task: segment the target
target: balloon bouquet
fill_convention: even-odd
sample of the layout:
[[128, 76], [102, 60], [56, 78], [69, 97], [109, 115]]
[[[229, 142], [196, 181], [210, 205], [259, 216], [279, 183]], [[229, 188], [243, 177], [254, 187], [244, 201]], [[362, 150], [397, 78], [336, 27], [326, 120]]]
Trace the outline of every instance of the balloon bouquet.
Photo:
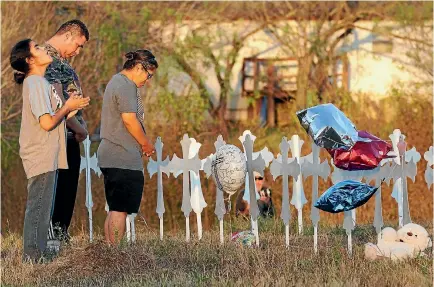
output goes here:
[[[323, 104], [297, 112], [297, 116], [302, 126], [317, 145], [326, 149], [333, 159], [334, 165], [338, 168], [346, 170], [368, 170], [375, 169], [383, 159], [395, 157], [395, 155], [387, 155], [393, 148], [391, 144], [384, 141], [365, 131], [357, 131], [354, 124], [337, 108], [332, 104]], [[231, 145], [223, 145], [218, 150], [212, 161], [211, 170], [218, 188], [228, 194], [229, 209], [230, 211], [230, 197], [238, 191], [244, 184], [247, 170], [245, 156], [238, 147]], [[314, 206], [324, 211], [335, 213], [352, 210], [366, 203], [379, 188], [353, 180], [345, 180], [332, 186], [318, 199]], [[252, 246], [255, 239], [253, 232], [244, 231], [232, 234], [232, 240], [247, 246]]]
[[[303, 110], [297, 112], [297, 116], [302, 126], [317, 145], [326, 149], [331, 156], [336, 167], [341, 169], [350, 171], [359, 170], [368, 170], [375, 169], [383, 159], [395, 157], [395, 155], [387, 155], [393, 148], [391, 144], [384, 141], [365, 131], [357, 131], [354, 124], [337, 108], [332, 104], [323, 104]], [[334, 185], [327, 190], [317, 201], [314, 206], [324, 211], [335, 213], [352, 210], [364, 204], [369, 200], [379, 187], [373, 187], [367, 184], [352, 180], [345, 180]]]

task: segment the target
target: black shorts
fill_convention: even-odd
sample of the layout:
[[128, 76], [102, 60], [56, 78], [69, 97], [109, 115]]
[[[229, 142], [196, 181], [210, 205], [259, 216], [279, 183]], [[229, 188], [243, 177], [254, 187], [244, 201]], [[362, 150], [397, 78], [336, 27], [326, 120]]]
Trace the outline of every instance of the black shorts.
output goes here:
[[105, 193], [108, 206], [110, 211], [126, 212], [127, 214], [138, 213], [142, 196], [144, 185], [144, 176], [142, 171], [116, 168], [101, 168], [104, 177]]

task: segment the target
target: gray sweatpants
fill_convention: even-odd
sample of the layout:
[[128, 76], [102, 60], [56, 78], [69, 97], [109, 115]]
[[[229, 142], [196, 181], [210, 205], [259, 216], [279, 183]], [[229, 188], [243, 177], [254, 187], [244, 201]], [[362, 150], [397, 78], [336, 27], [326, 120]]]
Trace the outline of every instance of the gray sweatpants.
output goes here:
[[23, 241], [24, 259], [30, 259], [34, 261], [38, 260], [43, 256], [47, 246], [47, 235], [50, 222], [50, 218], [55, 190], [57, 175], [57, 171], [53, 171], [32, 177], [28, 181], [28, 195], [24, 223]]

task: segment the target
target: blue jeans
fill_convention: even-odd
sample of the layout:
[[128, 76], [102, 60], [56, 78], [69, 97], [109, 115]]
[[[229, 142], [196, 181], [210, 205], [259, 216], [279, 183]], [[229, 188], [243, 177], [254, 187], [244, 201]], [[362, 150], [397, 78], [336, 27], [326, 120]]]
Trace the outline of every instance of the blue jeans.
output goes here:
[[44, 254], [47, 244], [47, 237], [55, 190], [57, 175], [57, 171], [53, 171], [35, 176], [28, 180], [28, 194], [24, 222], [23, 243], [24, 255], [24, 259], [31, 259], [33, 262], [39, 260]]

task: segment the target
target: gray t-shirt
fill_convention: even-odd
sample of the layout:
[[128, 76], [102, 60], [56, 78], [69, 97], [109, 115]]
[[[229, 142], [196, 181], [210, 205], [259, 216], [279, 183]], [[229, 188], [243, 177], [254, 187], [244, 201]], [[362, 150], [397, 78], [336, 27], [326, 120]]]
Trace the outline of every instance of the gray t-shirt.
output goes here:
[[139, 144], [126, 128], [121, 117], [121, 113], [136, 113], [138, 119], [141, 124], [144, 131], [144, 117], [143, 106], [140, 94], [135, 83], [128, 79], [125, 75], [118, 73], [112, 77], [107, 86], [104, 94], [101, 118], [101, 132], [100, 130], [101, 142], [97, 152], [99, 166], [103, 168], [116, 168], [136, 170], [143, 170], [142, 150]]
[[62, 107], [62, 102], [53, 86], [42, 76], [32, 75], [24, 79], [23, 86], [23, 101], [21, 126], [19, 139], [20, 149], [19, 153], [28, 179], [41, 174], [59, 169], [67, 169], [66, 141], [65, 122], [64, 120], [52, 130], [47, 132], [40, 126], [39, 119], [42, 115], [47, 114], [54, 115], [56, 111]]

